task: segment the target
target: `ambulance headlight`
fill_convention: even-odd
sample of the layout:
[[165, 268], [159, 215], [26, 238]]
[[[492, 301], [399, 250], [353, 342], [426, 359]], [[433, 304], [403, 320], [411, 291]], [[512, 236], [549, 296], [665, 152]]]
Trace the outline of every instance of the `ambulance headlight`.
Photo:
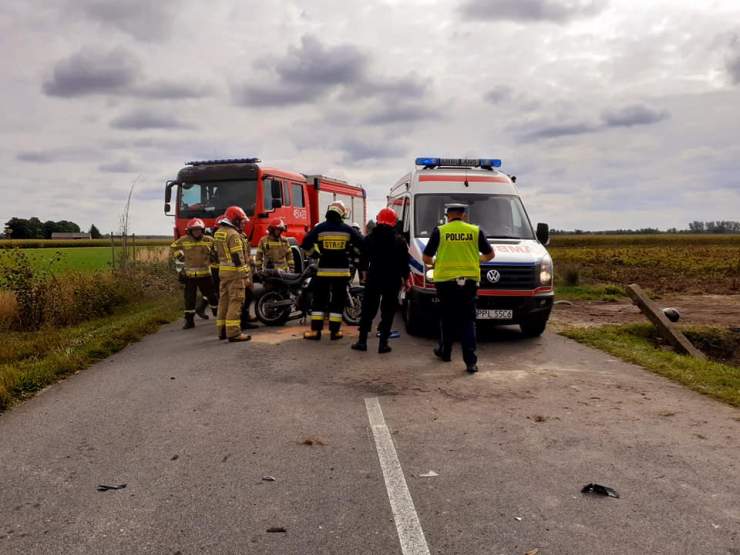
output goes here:
[[432, 282], [434, 281], [434, 271], [433, 269], [429, 269], [428, 271], [427, 269], [425, 276], [427, 281]]
[[548, 285], [552, 285], [553, 273], [553, 265], [552, 258], [547, 254], [542, 260], [540, 264], [540, 282], [542, 286]]

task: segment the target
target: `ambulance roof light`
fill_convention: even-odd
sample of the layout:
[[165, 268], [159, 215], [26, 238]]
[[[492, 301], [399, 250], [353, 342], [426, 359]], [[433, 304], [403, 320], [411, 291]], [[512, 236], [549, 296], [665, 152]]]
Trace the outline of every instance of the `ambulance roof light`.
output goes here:
[[437, 167], [478, 167], [486, 169], [499, 168], [502, 164], [502, 160], [489, 158], [483, 159], [458, 159], [446, 158], [420, 157], [415, 159], [415, 164], [430, 169]]

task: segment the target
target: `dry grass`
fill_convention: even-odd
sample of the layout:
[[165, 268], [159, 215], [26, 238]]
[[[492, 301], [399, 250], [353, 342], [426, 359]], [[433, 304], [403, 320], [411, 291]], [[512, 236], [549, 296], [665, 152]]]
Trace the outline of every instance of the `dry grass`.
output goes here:
[[10, 328], [17, 319], [17, 302], [14, 294], [8, 291], [0, 290], [0, 330]]

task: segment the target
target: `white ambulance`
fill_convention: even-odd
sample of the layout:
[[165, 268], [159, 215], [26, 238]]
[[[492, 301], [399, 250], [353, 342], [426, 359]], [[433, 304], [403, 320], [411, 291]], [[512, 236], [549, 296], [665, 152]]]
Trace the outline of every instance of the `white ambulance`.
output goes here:
[[544, 331], [553, 305], [553, 262], [545, 247], [549, 242], [548, 224], [539, 224], [533, 229], [514, 179], [499, 170], [502, 161], [494, 159], [417, 158], [413, 170], [398, 180], [391, 188], [388, 197], [388, 206], [396, 212], [401, 230], [409, 243], [412, 287], [402, 298], [407, 331], [415, 335], [432, 331], [438, 324], [433, 270], [425, 268], [422, 258], [423, 251], [435, 227], [445, 223], [446, 206], [453, 203], [466, 204], [469, 221], [484, 230], [495, 252], [495, 259], [481, 265], [477, 309], [477, 320], [503, 325], [518, 324], [525, 335], [538, 336]]

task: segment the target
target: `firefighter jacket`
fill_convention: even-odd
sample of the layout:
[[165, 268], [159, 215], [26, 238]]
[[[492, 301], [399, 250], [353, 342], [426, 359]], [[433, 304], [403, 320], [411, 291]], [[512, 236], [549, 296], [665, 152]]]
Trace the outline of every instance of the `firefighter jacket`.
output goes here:
[[250, 257], [248, 244], [237, 230], [230, 225], [222, 223], [214, 234], [215, 248], [219, 263], [219, 275], [221, 282], [226, 283], [236, 280], [251, 281]]
[[362, 238], [356, 230], [342, 222], [326, 221], [319, 224], [304, 237], [302, 248], [310, 255], [319, 255], [317, 274], [320, 277], [350, 277], [350, 261], [358, 255], [362, 248]]
[[190, 278], [197, 277], [205, 277], [210, 276], [210, 266], [212, 257], [214, 250], [214, 242], [213, 238], [204, 235], [199, 239], [195, 239], [189, 233], [173, 242], [170, 246], [173, 255], [177, 257], [181, 253], [184, 260], [184, 272], [185, 276]]
[[256, 268], [260, 270], [274, 269], [284, 271], [294, 272], [294, 263], [290, 245], [287, 239], [280, 237], [276, 238], [271, 235], [267, 235], [260, 240], [257, 248], [255, 260]]

